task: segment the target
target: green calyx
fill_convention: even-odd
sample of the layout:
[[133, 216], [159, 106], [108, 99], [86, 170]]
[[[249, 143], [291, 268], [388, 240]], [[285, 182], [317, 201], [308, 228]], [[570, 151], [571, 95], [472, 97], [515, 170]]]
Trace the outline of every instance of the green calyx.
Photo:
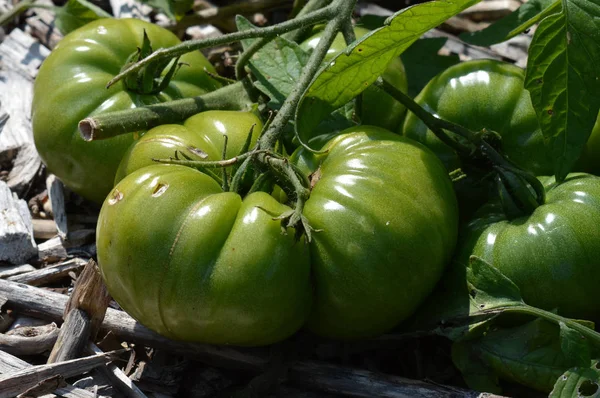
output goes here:
[[497, 172], [496, 181], [498, 188], [499, 195], [506, 217], [510, 220], [529, 215], [538, 207], [545, 203], [545, 191], [542, 185], [537, 178], [528, 173], [518, 169], [508, 169], [501, 166], [495, 166]]
[[[167, 87], [177, 71], [183, 64], [178, 63], [179, 57], [173, 59], [160, 59], [154, 62], [149, 63], [133, 74], [129, 75], [124, 79], [124, 83], [128, 91], [143, 95], [157, 95]], [[142, 47], [137, 49], [138, 50], [131, 54], [121, 71], [125, 70], [132, 65], [151, 55], [153, 51], [152, 45], [145, 29], [144, 31]]]

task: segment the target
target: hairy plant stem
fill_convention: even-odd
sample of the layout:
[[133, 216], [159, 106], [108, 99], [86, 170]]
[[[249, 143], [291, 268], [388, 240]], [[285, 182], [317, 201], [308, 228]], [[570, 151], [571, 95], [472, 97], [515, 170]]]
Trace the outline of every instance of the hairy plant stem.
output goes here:
[[130, 133], [136, 131], [144, 131], [161, 124], [178, 123], [202, 111], [211, 110], [243, 110], [252, 102], [242, 82], [238, 82], [200, 96], [173, 101], [142, 107], [97, 115], [80, 121], [79, 127], [82, 138], [86, 141], [90, 141], [110, 138], [122, 134]]
[[[528, 186], [523, 186], [523, 181], [532, 187], [536, 197], [524, 201], [527, 205], [524, 213], [530, 214], [535, 208], [544, 203], [545, 197], [545, 190], [541, 182], [534, 176], [518, 167], [500, 153], [478, 134], [460, 125], [434, 116], [423, 108], [404, 93], [394, 87], [380, 77], [374, 84], [384, 90], [417, 116], [440, 140], [457, 152], [462, 159], [468, 160], [476, 156], [483, 156], [490, 161], [494, 169], [502, 173], [509, 172], [521, 176], [521, 183], [516, 179], [502, 179], [507, 183], [516, 185], [509, 186], [509, 191], [518, 191], [523, 196], [527, 195], [532, 196]], [[466, 145], [450, 137], [444, 130], [449, 131], [465, 139], [469, 143]]]
[[186, 166], [192, 168], [198, 169], [215, 168], [221, 168], [233, 166], [240, 162], [256, 156], [261, 153], [268, 153], [268, 151], [257, 150], [253, 150], [229, 159], [225, 159], [216, 161], [196, 161], [192, 160], [172, 159], [151, 159], [157, 163], [172, 164]]
[[295, 19], [283, 22], [277, 25], [262, 28], [258, 28], [242, 31], [232, 33], [218, 37], [199, 40], [186, 41], [173, 47], [160, 49], [155, 51], [151, 55], [127, 68], [114, 77], [107, 85], [108, 88], [125, 77], [136, 72], [146, 65], [161, 59], [170, 58], [175, 58], [182, 55], [199, 49], [221, 45], [247, 39], [271, 37], [275, 37], [280, 34], [328, 20], [334, 17], [335, 9], [332, 7], [326, 7]]

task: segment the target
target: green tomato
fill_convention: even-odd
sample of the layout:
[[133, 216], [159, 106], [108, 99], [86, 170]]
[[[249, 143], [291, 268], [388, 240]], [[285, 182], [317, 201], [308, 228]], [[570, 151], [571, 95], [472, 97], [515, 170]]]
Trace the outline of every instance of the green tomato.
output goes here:
[[553, 178], [540, 178], [546, 188], [546, 203], [536, 208], [531, 215], [508, 221], [498, 203], [492, 203], [480, 209], [476, 218], [467, 225], [459, 245], [457, 261], [466, 266], [470, 255], [479, 256], [498, 269], [518, 286], [526, 303], [548, 310], [557, 309], [561, 315], [581, 319], [600, 320], [600, 304], [596, 299], [597, 287], [600, 283], [600, 273], [597, 268], [600, 255], [600, 187], [600, 178], [586, 174], [570, 174], [562, 184], [556, 184]]
[[374, 336], [389, 330], [412, 314], [417, 307], [433, 290], [453, 252], [457, 233], [457, 215], [456, 202], [451, 183], [443, 166], [433, 153], [414, 141], [373, 126], [359, 126], [347, 130], [324, 146], [328, 153], [295, 155], [298, 166], [306, 172], [312, 172], [312, 192], [303, 212], [313, 227], [323, 231], [314, 233], [310, 248], [315, 292], [315, 304], [308, 322], [309, 329], [323, 336], [342, 339], [350, 339]]
[[152, 165], [138, 170], [127, 176], [113, 189], [102, 207], [97, 228], [98, 261], [111, 295], [130, 314], [146, 326], [173, 339], [200, 341], [216, 344], [263, 345], [282, 340], [300, 328], [309, 314], [311, 303], [309, 248], [294, 241], [293, 234], [281, 235], [280, 224], [268, 212], [278, 214], [290, 209], [264, 193], [251, 194], [243, 200], [235, 193], [223, 192], [218, 184], [208, 176], [190, 168], [173, 165]]
[[[486, 129], [497, 132], [501, 137], [502, 150], [515, 163], [526, 170], [538, 175], [548, 175], [553, 173], [553, 165], [551, 157], [545, 148], [543, 138], [528, 91], [524, 89], [524, 71], [516, 66], [495, 60], [473, 60], [452, 66], [431, 80], [414, 100], [437, 117], [456, 123], [476, 132]], [[402, 129], [403, 134], [424, 144], [435, 152], [450, 171], [461, 167], [461, 163], [456, 152], [436, 137], [419, 118], [409, 111]]]
[[189, 118], [181, 125], [161, 125], [150, 130], [142, 137], [133, 143], [124, 155], [119, 166], [115, 179], [115, 184], [129, 174], [138, 169], [156, 163], [151, 159], [166, 159], [174, 157], [177, 150], [181, 159], [185, 159], [181, 154], [196, 160], [220, 160], [223, 155], [223, 148], [225, 144], [225, 136], [227, 136], [227, 146], [225, 156], [229, 159], [238, 156], [252, 130], [251, 149], [256, 142], [262, 128], [262, 122], [254, 113], [238, 111], [205, 111]]
[[105, 201], [100, 214], [97, 232], [98, 260], [109, 291], [122, 307], [143, 324], [160, 333], [174, 338], [220, 344], [253, 345], [268, 344], [285, 338], [305, 324], [316, 333], [335, 338], [352, 339], [378, 335], [387, 331], [410, 315], [433, 288], [452, 254], [457, 234], [456, 200], [445, 169], [434, 154], [418, 143], [376, 127], [362, 126], [347, 131], [326, 144], [327, 154], [319, 154], [318, 172], [312, 174], [312, 193], [303, 211], [312, 226], [317, 229], [310, 244], [295, 242], [292, 233], [281, 235], [280, 222], [272, 217], [290, 209], [265, 193], [254, 193], [243, 199], [233, 192], [222, 192], [218, 184], [202, 173], [178, 166], [154, 165], [138, 169], [119, 182]]
[[[377, 126], [391, 130], [395, 130], [400, 126], [406, 110], [404, 106], [389, 95], [377, 87], [372, 86], [363, 91], [363, 98], [361, 114], [362, 116], [362, 124]], [[399, 90], [406, 93], [408, 89], [405, 70], [401, 60], [398, 56], [390, 64], [382, 76], [387, 81]], [[346, 44], [341, 33], [335, 38], [325, 58], [325, 62], [329, 62], [332, 58], [346, 48]], [[301, 48], [305, 50], [311, 50], [315, 48], [319, 42], [322, 34], [322, 31], [309, 38], [301, 44]], [[355, 34], [358, 40], [371, 31], [360, 27], [354, 27]]]
[[59, 177], [69, 188], [89, 199], [101, 203], [112, 187], [116, 171], [123, 154], [135, 139], [136, 135], [132, 133], [105, 140], [86, 143], [79, 135], [77, 122], [89, 116], [182, 98], [196, 96], [218, 88], [219, 84], [204, 71], [215, 71], [200, 52], [186, 53], [179, 60], [183, 65], [165, 89], [157, 95], [143, 95], [130, 91], [122, 80], [106, 90], [105, 85], [128, 63], [128, 58], [142, 46], [143, 33], [146, 32], [154, 49], [173, 46], [181, 43], [174, 34], [153, 24], [133, 19], [104, 19], [89, 23], [66, 36], [44, 62], [35, 81], [32, 114], [33, 129], [36, 146], [48, 169]]

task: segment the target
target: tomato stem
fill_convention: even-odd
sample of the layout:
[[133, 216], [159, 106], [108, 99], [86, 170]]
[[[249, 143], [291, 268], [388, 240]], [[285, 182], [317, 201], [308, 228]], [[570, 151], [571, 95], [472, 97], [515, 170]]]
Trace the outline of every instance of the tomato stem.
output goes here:
[[134, 73], [150, 63], [155, 62], [160, 59], [173, 58], [180, 56], [187, 53], [205, 48], [212, 47], [248, 39], [269, 37], [273, 38], [280, 34], [304, 27], [327, 21], [335, 16], [336, 10], [331, 6], [316, 10], [304, 16], [275, 25], [262, 28], [258, 28], [235, 32], [218, 37], [198, 40], [185, 41], [178, 45], [168, 48], [159, 49], [147, 57], [140, 61], [133, 64], [121, 72], [108, 82], [107, 87], [108, 88], [125, 77]]
[[[484, 138], [486, 134], [478, 134], [458, 124], [436, 117], [422, 107], [407, 95], [390, 84], [380, 77], [374, 84], [385, 91], [411, 111], [443, 142], [455, 150], [462, 159], [467, 161], [482, 157], [491, 161], [491, 166], [499, 175], [503, 185], [500, 190], [501, 196], [504, 188], [509, 192], [517, 195], [508, 195], [513, 199], [517, 199], [518, 205], [514, 206], [505, 206], [505, 211], [508, 207], [517, 210], [506, 215], [512, 218], [529, 214], [537, 207], [544, 203], [545, 189], [539, 180], [534, 176], [521, 169], [500, 153]], [[448, 135], [448, 131], [466, 140], [467, 144], [460, 142]], [[506, 178], [510, 175], [518, 176], [518, 178]]]
[[162, 124], [178, 123], [200, 112], [208, 110], [243, 110], [252, 102], [248, 96], [242, 82], [238, 82], [200, 96], [115, 112], [111, 112], [98, 115], [82, 120], [79, 124], [79, 128], [82, 138], [87, 141], [101, 140], [136, 131], [143, 131]]
[[287, 124], [294, 115], [301, 99], [304, 93], [310, 85], [320, 68], [329, 48], [337, 35], [351, 18], [356, 0], [335, 0], [332, 4], [321, 10], [332, 10], [331, 20], [327, 24], [319, 42], [311, 54], [307, 63], [299, 77], [298, 81], [268, 128], [264, 133], [260, 140], [262, 148], [274, 148], [284, 129]]

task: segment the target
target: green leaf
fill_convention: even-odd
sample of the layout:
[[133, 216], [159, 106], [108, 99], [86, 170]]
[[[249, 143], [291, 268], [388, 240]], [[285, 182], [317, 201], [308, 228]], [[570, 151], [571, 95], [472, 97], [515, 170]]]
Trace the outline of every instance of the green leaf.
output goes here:
[[428, 330], [454, 341], [460, 340], [468, 336], [472, 336], [475, 331], [487, 324], [496, 314], [482, 315], [478, 305], [470, 296], [467, 284], [466, 267], [454, 261], [448, 268], [442, 277], [440, 282], [433, 293], [418, 310], [411, 320], [407, 322], [407, 329], [414, 331], [421, 331]]
[[411, 97], [415, 97], [432, 78], [451, 66], [460, 62], [458, 55], [442, 56], [437, 54], [447, 41], [447, 38], [439, 37], [441, 38], [428, 38], [418, 40], [405, 51], [401, 56], [403, 62], [405, 66], [408, 84], [408, 93]]
[[[471, 361], [480, 363], [480, 367], [486, 368], [497, 377], [545, 392], [551, 391], [557, 378], [568, 369], [573, 366], [572, 359], [561, 350], [563, 342], [563, 331], [554, 323], [537, 318], [525, 324], [510, 328], [503, 328], [490, 331], [478, 339], [459, 342], [462, 350], [468, 352]], [[482, 372], [477, 369], [461, 368], [454, 357], [454, 346], [453, 348], [453, 358], [469, 384], [469, 380], [464, 372]]]
[[294, 87], [299, 78], [302, 70], [309, 58], [309, 54], [302, 50], [298, 44], [290, 41], [282, 37], [277, 37], [254, 55], [249, 62], [249, 68], [251, 72], [256, 79], [255, 86], [258, 89], [270, 98], [268, 105], [271, 109], [279, 109]]
[[558, 181], [563, 180], [579, 157], [593, 127], [600, 108], [600, 67], [600, 5], [597, 0], [569, 0], [564, 2], [563, 12], [549, 16], [540, 23], [530, 46], [525, 86], [530, 91], [533, 104], [544, 136], [555, 161], [555, 174]]
[[[302, 50], [298, 44], [281, 37], [277, 37], [255, 53], [249, 61], [248, 66], [256, 81], [254, 86], [271, 99], [268, 105], [271, 109], [279, 109], [291, 92], [308, 60], [309, 54]], [[236, 24], [239, 31], [249, 30], [256, 27], [243, 16], [239, 15], [236, 18]], [[256, 39], [247, 39], [242, 41], [242, 45], [245, 51]]]
[[499, 380], [497, 376], [476, 353], [472, 348], [472, 344], [468, 342], [457, 342], [452, 345], [451, 355], [453, 363], [459, 370], [470, 389], [477, 391], [498, 394], [502, 392], [499, 384]]
[[570, 369], [558, 378], [548, 398], [581, 398], [585, 397], [596, 398], [600, 398], [600, 365], [598, 360], [594, 360], [591, 367], [585, 368], [578, 367]]
[[63, 6], [54, 8], [56, 17], [55, 24], [60, 31], [65, 35], [90, 22], [101, 18], [112, 17], [111, 15], [95, 5], [85, 0], [70, 0]]
[[480, 258], [471, 255], [470, 260], [470, 265], [467, 269], [467, 284], [471, 298], [480, 310], [489, 310], [500, 307], [505, 307], [517, 305], [524, 305], [519, 289], [510, 279], [505, 276], [497, 269]]
[[560, 330], [560, 343], [562, 352], [568, 361], [570, 367], [578, 366], [581, 367], [589, 367], [591, 360], [591, 352], [589, 344], [586, 338], [577, 331], [569, 327], [563, 322], [559, 322]]
[[[560, 11], [561, 2], [558, 0], [529, 0], [512, 13], [480, 31], [463, 33], [459, 37], [464, 41], [468, 43], [480, 46], [488, 46], [505, 41], [523, 32], [531, 27], [531, 26], [551, 13]], [[548, 8], [552, 5], [555, 5], [550, 9]]]
[[[236, 18], [236, 26], [239, 32], [243, 31], [257, 28], [256, 26], [251, 23], [248, 19], [241, 15], [237, 15]], [[260, 39], [254, 38], [250, 39], [247, 39], [241, 40], [241, 42], [243, 50], [245, 50], [255, 41]]]
[[387, 25], [366, 35], [335, 57], [318, 75], [304, 94], [296, 115], [298, 131], [302, 137], [304, 131], [310, 131], [325, 117], [358, 95], [381, 75], [391, 61], [397, 57], [424, 33], [472, 5], [480, 0], [453, 0], [451, 1], [433, 1], [409, 7], [395, 14], [387, 21]]

